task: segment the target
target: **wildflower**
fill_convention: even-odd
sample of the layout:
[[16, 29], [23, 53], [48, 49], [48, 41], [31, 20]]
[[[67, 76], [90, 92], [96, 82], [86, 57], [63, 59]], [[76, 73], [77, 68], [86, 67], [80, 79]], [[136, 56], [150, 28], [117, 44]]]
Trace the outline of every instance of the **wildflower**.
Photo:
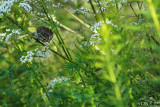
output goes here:
[[22, 56], [20, 59], [20, 60], [22, 63], [26, 63], [27, 60], [25, 56]]
[[11, 29], [6, 29], [6, 32], [9, 32], [10, 30]]
[[0, 33], [0, 42], [2, 42], [6, 34], [7, 33]]
[[91, 27], [92, 32], [93, 31], [97, 31], [99, 28], [100, 30], [100, 28], [102, 25], [102, 21], [99, 21], [99, 22], [92, 26]]
[[[99, 21], [99, 22], [92, 26], [91, 25], [91, 29], [93, 32], [99, 30], [102, 25], [104, 22], [105, 21]], [[112, 21], [106, 20], [106, 22], [105, 23], [109, 25], [111, 25], [115, 27], [119, 27], [111, 22]]]
[[58, 79], [56, 77], [53, 81], [52, 79], [50, 83], [47, 87], [48, 88], [53, 88], [56, 83], [61, 83], [61, 82], [69, 80], [69, 78], [66, 78], [62, 76], [62, 77]]
[[23, 7], [27, 12], [29, 12], [33, 9], [32, 8], [29, 4], [22, 2], [23, 3], [19, 3], [19, 7]]
[[0, 15], [4, 16], [1, 14], [5, 13], [9, 13], [11, 11], [11, 7], [14, 5], [12, 4], [18, 0], [7, 0], [5, 1], [1, 1], [0, 4]]
[[20, 59], [20, 60], [22, 63], [26, 63], [27, 61], [30, 62], [34, 59], [33, 58], [34, 53], [32, 51], [28, 51], [26, 56], [22, 56]]
[[13, 29], [12, 32], [14, 34], [20, 34], [20, 29], [17, 30]]
[[52, 80], [51, 81], [49, 85], [46, 87], [49, 89], [47, 93], [44, 93], [43, 97], [46, 97], [46, 94], [50, 95], [48, 94], [54, 91], [53, 90], [53, 89], [56, 83], [60, 83], [70, 80], [69, 78], [62, 77], [60, 78], [56, 79], [58, 78], [56, 78]]
[[41, 57], [48, 58], [49, 55], [51, 51], [48, 46], [44, 46], [42, 50], [43, 51], [38, 50], [38, 48], [35, 49], [36, 55], [36, 56]]
[[28, 51], [27, 53], [27, 57], [30, 57], [34, 55], [35, 54], [31, 51]]
[[74, 10], [74, 14], [75, 13], [88, 14], [86, 13], [90, 12], [90, 9], [85, 8], [87, 9], [84, 8], [84, 7], [82, 7], [79, 9]]
[[91, 45], [95, 45], [99, 44], [102, 39], [103, 38], [101, 38], [99, 33], [94, 33], [96, 34], [91, 35], [90, 39]]
[[5, 39], [5, 43], [7, 43], [7, 42], [11, 36], [12, 34], [11, 32], [10, 35], [9, 33]]
[[[20, 29], [17, 30], [13, 29], [11, 33], [9, 33], [5, 39], [6, 44], [7, 42], [12, 35], [15, 34], [20, 34]], [[11, 29], [7, 30], [7, 31], [11, 31], [9, 30]]]
[[53, 4], [53, 7], [62, 7], [64, 6], [60, 3], [56, 4], [58, 5]]

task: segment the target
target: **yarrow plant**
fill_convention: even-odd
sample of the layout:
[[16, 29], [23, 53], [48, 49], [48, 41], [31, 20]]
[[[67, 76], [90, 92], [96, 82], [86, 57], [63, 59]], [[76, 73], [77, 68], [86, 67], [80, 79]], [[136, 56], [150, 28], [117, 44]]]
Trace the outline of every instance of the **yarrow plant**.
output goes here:
[[0, 72], [0, 85], [2, 86], [0, 90], [0, 105], [5, 106], [25, 106], [60, 107], [76, 107], [80, 106], [85, 107], [121, 107], [152, 106], [156, 106], [160, 105], [160, 92], [159, 88], [160, 84], [160, 75], [159, 70], [160, 56], [160, 38], [159, 23], [158, 16], [160, 12], [158, 7], [160, 4], [159, 0], [75, 0], [1, 0], [0, 3]]
[[[13, 35], [19, 35], [20, 33], [20, 29], [14, 30], [16, 29], [12, 29], [11, 33], [10, 31], [10, 29], [6, 29], [7, 34], [5, 35], [7, 35], [5, 39], [5, 43], [7, 43], [7, 42], [11, 37]], [[9, 31], [10, 33], [8, 33]], [[3, 38], [2, 37], [2, 39], [3, 39]]]
[[82, 7], [79, 9], [74, 10], [74, 13], [77, 13], [86, 14], [92, 10]]
[[[51, 51], [50, 51], [48, 46], [44, 46], [41, 52], [37, 47], [34, 51], [35, 52], [29, 51], [28, 51], [26, 56], [22, 56], [20, 59], [20, 61], [23, 63], [30, 62], [34, 59], [32, 58], [37, 56], [38, 57], [48, 58], [49, 55]], [[34, 56], [33, 57], [33, 55], [34, 55]]]
[[29, 4], [22, 2], [19, 3], [19, 7], [25, 8], [24, 9], [28, 12], [29, 12], [33, 9], [32, 8]]
[[37, 58], [38, 57], [48, 58], [49, 55], [51, 51], [50, 50], [48, 46], [44, 46], [41, 52], [37, 47], [35, 50]]
[[20, 59], [20, 61], [23, 63], [30, 62], [34, 59], [33, 58], [34, 53], [32, 51], [28, 51], [26, 56], [22, 56]]
[[[91, 27], [92, 32], [94, 32], [100, 29], [100, 28], [104, 22], [105, 21], [99, 21], [99, 22], [95, 24], [92, 26]], [[114, 27], [118, 27], [118, 26], [112, 23], [112, 22], [108, 20], [107, 19], [105, 23]]]
[[[11, 12], [11, 8], [14, 4], [14, 2], [18, 2], [18, 0], [7, 0], [5, 1], [1, 1], [0, 4], [0, 15], [3, 16], [3, 13], [7, 13]], [[19, 7], [22, 8], [23, 8], [28, 12], [29, 12], [33, 9], [32, 8], [29, 4], [25, 3], [26, 1], [27, 0], [23, 0], [23, 1], [19, 3]]]
[[0, 40], [2, 43], [5, 37], [6, 33], [0, 33]]
[[54, 86], [57, 84], [61, 84], [63, 82], [69, 81], [70, 79], [71, 78], [67, 78], [62, 76], [63, 77], [57, 78], [59, 79], [56, 78], [50, 81], [49, 85], [47, 86], [48, 92], [46, 93], [44, 93], [43, 97], [46, 97], [46, 94], [50, 95], [50, 92], [51, 94], [54, 90]]
[[7, 0], [5, 1], [1, 1], [0, 4], [0, 15], [3, 15], [3, 13], [9, 13], [11, 11], [11, 7], [12, 7], [14, 2], [17, 2], [17, 0]]

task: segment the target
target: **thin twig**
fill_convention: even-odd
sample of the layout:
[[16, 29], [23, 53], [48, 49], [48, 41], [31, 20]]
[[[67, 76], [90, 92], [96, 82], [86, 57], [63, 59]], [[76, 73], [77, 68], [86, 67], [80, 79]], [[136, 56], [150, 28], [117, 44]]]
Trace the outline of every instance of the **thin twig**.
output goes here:
[[56, 23], [60, 25], [59, 26], [72, 33], [77, 34], [75, 35], [82, 39], [86, 39], [85, 38], [70, 28], [62, 24], [55, 19], [53, 18], [52, 17], [53, 21], [58, 22]]
[[142, 8], [140, 3], [139, 0], [137, 2], [137, 3], [140, 10], [142, 9], [140, 8]]
[[92, 2], [92, 0], [87, 1], [89, 2], [91, 6], [94, 13], [95, 18], [97, 22], [99, 21], [97, 15], [96, 11]]
[[137, 15], [132, 6], [130, 2], [129, 4], [136, 17], [139, 19], [138, 15]]
[[97, 0], [98, 2], [98, 6], [103, 18], [104, 22], [106, 22], [105, 16], [102, 10], [101, 4], [100, 4], [99, 0]]
[[[82, 20], [76, 16], [63, 6], [61, 6], [62, 8], [74, 18], [82, 24], [88, 28], [89, 28], [91, 27]], [[56, 4], [60, 3], [56, 0], [53, 0], [57, 3]]]

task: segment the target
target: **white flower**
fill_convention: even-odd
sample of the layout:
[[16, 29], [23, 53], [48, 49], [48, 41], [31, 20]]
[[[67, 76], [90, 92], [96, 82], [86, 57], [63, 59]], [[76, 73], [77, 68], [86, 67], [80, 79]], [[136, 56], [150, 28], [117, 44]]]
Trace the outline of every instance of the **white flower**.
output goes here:
[[44, 46], [42, 50], [43, 51], [41, 51], [37, 49], [35, 50], [36, 54], [36, 56], [41, 57], [48, 58], [49, 55], [51, 51], [48, 46]]
[[30, 62], [34, 59], [33, 58], [34, 53], [32, 51], [28, 51], [26, 56], [22, 56], [20, 59], [20, 60], [22, 63], [26, 63], [27, 61]]
[[5, 39], [5, 43], [7, 43], [7, 42], [11, 36], [12, 34], [11, 32], [10, 35], [9, 33]]
[[6, 29], [7, 32], [11, 30], [10, 29]]
[[2, 13], [9, 13], [11, 11], [11, 7], [12, 7], [14, 2], [18, 0], [7, 0], [5, 1], [1, 1], [0, 4], [0, 13], [2, 16]]
[[61, 83], [71, 79], [63, 77], [62, 77], [58, 79], [56, 77], [53, 81], [52, 79], [50, 83], [47, 87], [47, 89], [49, 89], [47, 93], [44, 93], [43, 97], [46, 97], [46, 94], [50, 95], [48, 94], [52, 92], [53, 92], [54, 85], [57, 83]]
[[99, 21], [99, 22], [92, 26], [91, 27], [92, 32], [93, 31], [97, 31], [99, 28], [100, 30], [100, 28], [102, 25], [102, 21]]
[[[20, 34], [20, 29], [17, 30], [13, 29], [11, 33], [9, 33], [5, 39], [5, 43], [7, 43], [7, 42], [12, 35], [15, 34]], [[10, 31], [10, 29], [6, 29], [6, 31]]]
[[43, 57], [44, 56], [42, 51], [40, 51], [38, 50], [36, 54], [36, 56], [41, 57]]
[[36, 48], [35, 51], [38, 51], [38, 48]]
[[31, 57], [30, 57], [28, 58], [28, 62], [30, 62], [34, 59]]
[[[92, 46], [90, 45], [92, 44], [87, 41], [84, 41], [81, 43], [88, 47]], [[82, 45], [79, 46], [84, 47]]]
[[118, 26], [113, 24], [112, 22], [107, 20], [106, 23], [109, 25], [110, 24], [115, 27], [119, 27]]
[[6, 34], [7, 33], [0, 33], [0, 41], [2, 42]]
[[53, 7], [60, 7], [64, 6], [60, 3], [56, 4], [58, 5], [54, 4], [53, 3]]
[[25, 56], [22, 56], [20, 59], [20, 60], [22, 63], [26, 63], [27, 60]]
[[27, 54], [28, 57], [30, 57], [34, 55], [35, 54], [31, 51], [28, 51]]
[[17, 30], [13, 29], [12, 32], [14, 34], [20, 34], [20, 29]]
[[[98, 30], [99, 28], [100, 30], [100, 28], [104, 22], [105, 21], [99, 21], [99, 22], [92, 26], [91, 25], [91, 30], [94, 32]], [[109, 25], [111, 25], [115, 27], [119, 27], [111, 22], [112, 21], [106, 20], [106, 22], [105, 23]]]
[[29, 4], [22, 2], [20, 4], [19, 2], [19, 7], [23, 7], [27, 12], [29, 12], [33, 9], [32, 8]]
[[90, 12], [90, 9], [89, 9], [82, 7], [81, 8], [74, 10], [74, 14], [75, 13], [88, 14], [86, 13]]

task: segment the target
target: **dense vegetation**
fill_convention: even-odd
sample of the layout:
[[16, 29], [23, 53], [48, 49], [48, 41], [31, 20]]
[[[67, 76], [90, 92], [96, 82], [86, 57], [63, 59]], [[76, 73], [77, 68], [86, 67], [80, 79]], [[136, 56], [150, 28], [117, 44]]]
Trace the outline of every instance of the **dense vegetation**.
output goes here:
[[[54, 107], [58, 106], [71, 107], [124, 107], [149, 106], [160, 106], [160, 25], [159, 21], [160, 9], [160, 0], [1, 0], [0, 3], [0, 106], [5, 107], [17, 107], [21, 106], [34, 107]], [[52, 30], [54, 36], [51, 41], [47, 43], [40, 40], [35, 36], [33, 34], [39, 26], [44, 26]]]

